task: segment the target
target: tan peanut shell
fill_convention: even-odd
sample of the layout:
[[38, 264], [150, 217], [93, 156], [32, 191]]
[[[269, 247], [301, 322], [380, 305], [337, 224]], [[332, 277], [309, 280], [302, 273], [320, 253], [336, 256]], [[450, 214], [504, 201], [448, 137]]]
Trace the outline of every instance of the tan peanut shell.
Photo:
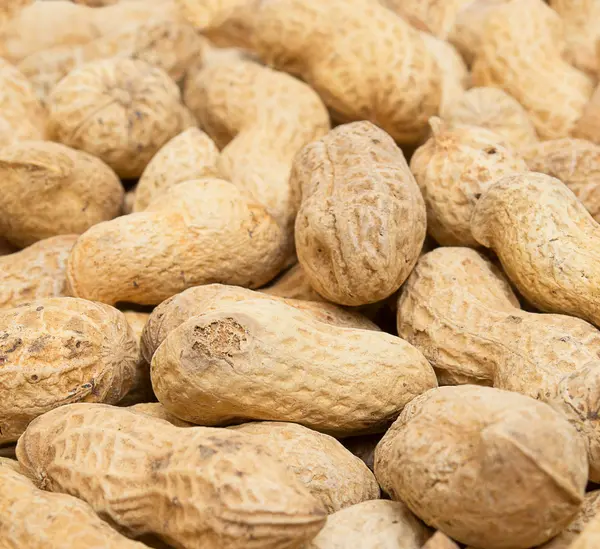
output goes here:
[[0, 256], [3, 256], [14, 253], [18, 250], [1, 236], [0, 237]]
[[328, 513], [333, 513], [361, 502], [379, 498], [380, 490], [373, 474], [362, 461], [344, 448], [342, 444], [332, 437], [293, 423], [277, 422], [252, 422], [232, 427], [233, 430], [256, 437], [257, 442], [264, 445], [287, 466], [306, 487], [315, 498], [322, 502]]
[[16, 440], [34, 418], [57, 407], [74, 402], [99, 402], [116, 403], [127, 393], [133, 381], [138, 358], [136, 342], [123, 315], [112, 307], [79, 299], [62, 297], [39, 300], [13, 308], [0, 309], [0, 444]]
[[566, 57], [574, 66], [595, 77], [598, 65], [598, 60], [596, 52], [596, 45], [600, 37], [600, 4], [595, 0], [550, 0], [549, 4], [559, 15], [563, 21], [567, 45], [566, 52]]
[[289, 179], [294, 157], [303, 146], [325, 134], [330, 128], [329, 116], [321, 98], [306, 84], [284, 73], [276, 71], [249, 60], [234, 58], [205, 66], [197, 71], [192, 71], [186, 82], [184, 96], [185, 102], [197, 118], [200, 125], [222, 150], [217, 160], [217, 166], [221, 177], [230, 181], [265, 205], [267, 210], [293, 240], [293, 225], [299, 204], [292, 191]]
[[195, 427], [194, 424], [181, 420], [178, 418], [167, 412], [163, 405], [158, 402], [149, 402], [145, 403], [141, 403], [135, 404], [130, 407], [131, 410], [145, 414], [155, 418], [167, 421], [177, 427]]
[[16, 469], [2, 462], [0, 466], [0, 490], [2, 497], [0, 504], [0, 537], [5, 548], [48, 549], [145, 549], [145, 545], [124, 537], [99, 518], [88, 504], [70, 495], [50, 493], [39, 489], [25, 476], [20, 474], [17, 461]]
[[305, 147], [296, 157], [291, 177], [291, 184], [301, 191], [302, 201], [295, 224], [296, 250], [299, 262], [314, 289], [330, 301], [345, 305], [364, 305], [385, 299], [395, 292], [405, 280], [416, 262], [424, 241], [426, 229], [426, 215], [424, 201], [402, 152], [385, 132], [368, 122], [358, 122], [334, 128], [329, 134]]
[[591, 480], [600, 480], [600, 423], [594, 413], [600, 403], [600, 332], [583, 320], [563, 315], [538, 314], [522, 311], [505, 277], [488, 261], [475, 251], [467, 248], [439, 248], [422, 257], [404, 287], [398, 305], [398, 334], [422, 352], [436, 370], [440, 384], [478, 383], [517, 392], [549, 403], [567, 418], [583, 436], [587, 445]]
[[308, 83], [323, 99], [336, 121], [343, 122], [368, 120], [380, 126], [397, 141], [404, 144], [414, 143], [426, 135], [428, 118], [437, 113], [441, 99], [441, 79], [436, 59], [428, 50], [419, 32], [378, 2], [370, 0], [301, 0], [286, 0], [266, 3], [261, 0], [244, 0], [201, 2], [179, 0], [186, 8], [184, 15], [209, 36], [229, 45], [244, 47], [253, 51], [269, 66], [292, 73]]
[[326, 302], [326, 300], [312, 288], [303, 268], [299, 263], [296, 263], [273, 283], [269, 286], [260, 290], [260, 292], [279, 297], [302, 300]]
[[541, 142], [528, 148], [524, 152], [528, 166], [531, 171], [543, 173], [559, 179], [570, 188], [596, 221], [600, 221], [600, 146], [582, 139], [566, 138]]
[[528, 170], [526, 163], [500, 136], [486, 129], [474, 126], [462, 126], [451, 128], [442, 123], [439, 118], [431, 118], [432, 137], [413, 154], [410, 164], [410, 168], [421, 190], [427, 209], [427, 227], [430, 234], [439, 244], [446, 246], [478, 246], [471, 233], [470, 221], [476, 202], [481, 194], [502, 176], [513, 173], [524, 172]]
[[557, 536], [545, 544], [540, 547], [540, 549], [569, 549], [571, 544], [600, 511], [600, 490], [595, 490], [586, 493], [583, 504], [574, 520]]
[[600, 512], [591, 520], [583, 531], [573, 542], [569, 547], [569, 549], [596, 549], [600, 543]]
[[426, 542], [422, 549], [459, 549], [458, 545], [444, 534], [442, 532], [438, 531]]
[[332, 326], [319, 321], [311, 315], [279, 301], [261, 300], [224, 304], [209, 313], [193, 317], [171, 332], [152, 356], [151, 371], [154, 393], [169, 412], [182, 419], [201, 425], [225, 425], [252, 419], [295, 422], [319, 431], [340, 436], [382, 431], [411, 399], [437, 384], [432, 368], [419, 352], [403, 340], [385, 333]]
[[474, 86], [491, 86], [503, 89], [510, 94], [524, 106], [541, 139], [555, 139], [568, 136], [573, 129], [593, 91], [593, 86], [590, 78], [570, 65], [561, 57], [564, 44], [562, 22], [556, 13], [541, 0], [510, 0], [496, 7], [484, 23], [481, 42], [473, 68], [472, 77]]
[[138, 178], [154, 154], [168, 141], [183, 130], [195, 124], [191, 115], [181, 102], [181, 94], [175, 82], [162, 70], [140, 60], [113, 58], [84, 64], [72, 71], [55, 86], [48, 99], [50, 133], [59, 141], [74, 148], [83, 150], [96, 156], [111, 166], [121, 178]]
[[4, 0], [3, 4], [0, 8], [0, 30], [15, 17], [18, 12], [27, 6], [31, 4], [35, 0]]
[[31, 301], [43, 298], [67, 296], [66, 281], [66, 266], [68, 255], [76, 240], [78, 235], [63, 235], [42, 240], [18, 252], [0, 257], [0, 307], [12, 307]]
[[78, 151], [57, 143], [45, 141], [21, 141], [0, 149], [0, 234], [16, 246], [25, 247], [47, 238], [59, 235], [82, 233], [95, 224], [112, 219], [120, 213], [124, 197], [124, 190], [118, 178], [112, 170], [99, 159], [82, 151]]
[[429, 536], [428, 530], [409, 510], [403, 503], [383, 500], [374, 500], [359, 503], [330, 515], [323, 530], [310, 542], [302, 549], [374, 549], [385, 548], [420, 549]]
[[468, 90], [449, 108], [444, 111], [444, 120], [449, 126], [454, 127], [463, 125], [476, 126], [489, 130], [500, 136], [513, 148], [515, 152], [523, 154], [522, 148], [534, 145], [538, 140], [535, 129], [526, 111], [520, 103], [507, 93], [499, 88], [487, 87], [476, 87]]
[[492, 388], [467, 385], [433, 389], [410, 402], [376, 448], [375, 472], [380, 485], [395, 499], [401, 500], [422, 520], [462, 543], [488, 549], [524, 549], [544, 543], [564, 529], [575, 516], [583, 501], [588, 468], [584, 443], [572, 426], [548, 405], [519, 394]]
[[105, 405], [78, 404], [52, 411], [32, 423], [18, 443], [17, 453], [20, 464], [39, 479], [46, 490], [71, 494], [89, 503], [100, 516], [129, 536], [153, 534], [179, 549], [218, 549], [257, 548], [274, 549], [298, 546], [313, 537], [323, 526], [325, 514], [321, 506], [292, 474], [262, 446], [254, 442], [254, 437], [224, 429], [182, 429], [141, 413]]
[[195, 179], [206, 177], [218, 177], [219, 171], [217, 165], [219, 151], [213, 141], [204, 132], [197, 128], [189, 128], [166, 143], [156, 154], [149, 163], [141, 176], [136, 188], [133, 212], [143, 211], [159, 193], [176, 184]]
[[557, 179], [539, 173], [529, 173], [504, 177], [483, 194], [476, 207], [471, 222], [472, 235], [482, 245], [493, 249], [502, 263], [503, 269], [522, 295], [540, 310], [577, 316], [600, 326], [600, 296], [597, 291], [600, 280], [599, 257], [600, 227], [569, 188]]
[[578, 120], [573, 132], [574, 137], [588, 140], [600, 146], [600, 86], [598, 86], [594, 92], [590, 100], [584, 108], [581, 118]]
[[73, 295], [112, 304], [123, 301], [141, 304], [156, 304], [190, 287], [215, 281], [256, 288], [265, 284], [277, 274], [285, 260], [285, 240], [282, 230], [263, 208], [230, 183], [216, 178], [190, 181], [168, 188], [153, 201], [145, 211], [124, 216], [91, 228], [78, 239], [70, 255], [67, 273], [70, 290]]
[[164, 301], [157, 306], [147, 321], [142, 337], [142, 353], [149, 363], [155, 351], [165, 339], [169, 333], [191, 318], [220, 308], [222, 304], [228, 303], [249, 302], [256, 300], [277, 300], [311, 315], [316, 320], [339, 327], [379, 331], [378, 327], [365, 317], [357, 313], [348, 311], [329, 303], [280, 298], [267, 295], [240, 287], [217, 284], [209, 284], [190, 288]]
[[84, 44], [60, 45], [34, 53], [19, 62], [18, 67], [32, 83], [39, 97], [46, 99], [58, 82], [74, 69], [88, 62], [116, 57], [142, 60], [165, 71], [174, 80], [180, 80], [201, 52], [205, 42], [195, 31], [191, 25], [170, 20], [153, 20], [148, 22], [124, 27], [118, 27], [115, 31]]

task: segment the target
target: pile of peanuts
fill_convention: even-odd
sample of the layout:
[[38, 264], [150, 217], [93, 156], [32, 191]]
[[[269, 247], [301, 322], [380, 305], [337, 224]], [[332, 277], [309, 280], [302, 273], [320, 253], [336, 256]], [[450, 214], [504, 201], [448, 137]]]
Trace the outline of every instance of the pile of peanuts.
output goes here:
[[589, 0], [1, 0], [0, 17], [0, 549], [600, 549], [600, 0]]

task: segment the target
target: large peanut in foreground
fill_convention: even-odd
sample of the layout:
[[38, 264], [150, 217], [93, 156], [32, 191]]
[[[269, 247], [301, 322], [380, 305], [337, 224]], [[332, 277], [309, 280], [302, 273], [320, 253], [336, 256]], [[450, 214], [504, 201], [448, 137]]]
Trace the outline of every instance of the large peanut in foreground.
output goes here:
[[313, 316], [279, 301], [261, 299], [253, 302], [225, 303], [211, 312], [191, 318], [170, 333], [153, 355], [151, 369], [152, 383], [158, 399], [170, 413], [182, 419], [201, 425], [226, 425], [252, 419], [296, 422], [317, 430], [336, 435], [347, 435], [383, 431], [411, 399], [437, 384], [433, 369], [420, 353], [405, 341], [385, 333], [332, 326], [316, 320]]
[[280, 549], [298, 547], [313, 537], [322, 527], [325, 517], [322, 507], [280, 462], [275, 460], [264, 447], [253, 442], [253, 437], [225, 429], [179, 428], [141, 413], [104, 405], [77, 404], [52, 411], [32, 423], [17, 445], [17, 456], [23, 468], [42, 482], [44, 489], [74, 495], [90, 504], [101, 517], [131, 536], [154, 534], [178, 549]]
[[84, 300], [64, 297], [39, 300], [13, 308], [0, 309], [0, 443], [15, 441], [33, 418], [57, 407], [74, 402], [97, 402], [118, 403], [132, 385], [138, 368], [138, 346], [122, 313], [108, 306]]
[[393, 498], [403, 501], [421, 519], [462, 543], [488, 549], [525, 549], [541, 544], [557, 534], [573, 519], [582, 504], [587, 480], [587, 462], [584, 444], [574, 428], [548, 405], [518, 394], [486, 387], [460, 386], [434, 389], [413, 400], [404, 410], [376, 448], [375, 472], [380, 484]]
[[426, 217], [423, 199], [402, 152], [385, 132], [368, 122], [357, 122], [336, 128], [323, 138], [308, 145], [296, 156], [290, 182], [303, 197], [295, 225], [296, 249], [299, 261], [314, 289], [330, 301], [346, 305], [361, 305], [385, 299], [399, 288], [416, 262], [425, 237]]
[[504, 177], [483, 194], [476, 206], [471, 222], [472, 234], [479, 243], [494, 250], [498, 256], [506, 273], [517, 288], [529, 301], [542, 311], [560, 313], [581, 317], [600, 327], [600, 227], [593, 219], [584, 206], [564, 184], [557, 179], [539, 173], [529, 173]]

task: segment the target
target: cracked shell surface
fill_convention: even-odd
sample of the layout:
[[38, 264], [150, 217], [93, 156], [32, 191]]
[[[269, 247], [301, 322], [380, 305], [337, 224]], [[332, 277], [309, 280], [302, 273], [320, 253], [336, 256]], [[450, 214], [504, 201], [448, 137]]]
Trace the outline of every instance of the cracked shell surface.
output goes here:
[[543, 174], [531, 173], [504, 177], [483, 194], [476, 206], [471, 222], [472, 235], [481, 244], [495, 251], [508, 277], [526, 299], [542, 311], [566, 314], [582, 318], [600, 327], [600, 295], [597, 290], [600, 284], [600, 227], [569, 188], [559, 180]]
[[547, 402], [570, 421], [586, 441], [591, 480], [600, 480], [600, 423], [594, 411], [600, 406], [600, 363], [600, 332], [590, 324], [580, 319], [563, 315], [541, 314], [522, 311], [504, 275], [479, 253], [467, 248], [439, 248], [422, 257], [404, 287], [398, 304], [398, 334], [422, 352], [435, 369], [440, 383], [449, 385], [476, 383], [516, 392]]
[[478, 246], [471, 233], [470, 220], [476, 203], [480, 195], [502, 176], [517, 172], [523, 172], [528, 170], [526, 163], [499, 135], [483, 128], [473, 126], [447, 127], [436, 117], [430, 121], [432, 128], [432, 137], [414, 153], [410, 163], [410, 168], [423, 195], [427, 210], [427, 228], [431, 236], [443, 246], [461, 245], [466, 246]]
[[[592, 80], [585, 74], [572, 67], [561, 55], [564, 44], [562, 22], [557, 14], [541, 0], [512, 0], [495, 8], [490, 16], [486, 18], [472, 74], [474, 85], [498, 87], [509, 93], [525, 107], [541, 139], [556, 139], [570, 135], [593, 91]], [[552, 89], [552, 93], [547, 93], [547, 89]]]
[[159, 150], [146, 167], [137, 185], [133, 212], [143, 211], [159, 193], [172, 186], [186, 181], [206, 177], [217, 177], [219, 173], [217, 163], [220, 152], [210, 137], [198, 128], [189, 128], [169, 141]]
[[521, 153], [523, 148], [532, 145], [538, 141], [535, 128], [526, 111], [520, 103], [506, 92], [498, 88], [488, 87], [475, 87], [467, 91], [448, 109], [444, 113], [444, 121], [452, 127], [463, 125], [476, 126], [492, 131], [500, 136], [511, 145], [515, 152]]
[[543, 173], [561, 180], [575, 195], [583, 204], [596, 221], [600, 222], [600, 146], [586, 140], [570, 138], [541, 142], [528, 148], [524, 152], [528, 166], [531, 171]]
[[181, 94], [176, 84], [164, 71], [140, 60], [112, 58], [85, 64], [72, 71], [55, 86], [48, 99], [50, 133], [59, 141], [74, 148], [87, 151], [101, 159], [114, 169], [121, 178], [138, 178], [155, 153], [168, 141], [192, 124], [190, 114], [181, 101]]
[[79, 299], [63, 297], [38, 300], [11, 309], [0, 309], [0, 430], [0, 443], [15, 441], [34, 418], [52, 409], [74, 402], [99, 402], [116, 403], [127, 393], [134, 378], [138, 357], [137, 344], [123, 315], [112, 307]]
[[316, 430], [339, 436], [382, 431], [411, 399], [437, 384], [433, 369], [420, 353], [405, 341], [385, 333], [332, 326], [319, 321], [307, 313], [279, 301], [258, 300], [251, 302], [224, 303], [209, 313], [193, 317], [171, 332], [156, 351], [152, 359], [151, 374], [155, 394], [169, 412], [187, 421], [202, 425], [226, 425], [252, 419], [295, 422]]
[[128, 302], [143, 304], [156, 304], [190, 287], [213, 282], [260, 288], [277, 274], [285, 261], [283, 233], [273, 218], [269, 216], [261, 205], [255, 203], [232, 184], [218, 179], [204, 179], [190, 181], [168, 188], [155, 199], [145, 211], [124, 216], [91, 228], [78, 239], [69, 258], [67, 272], [70, 290], [73, 295], [107, 303]]
[[0, 257], [0, 307], [13, 307], [30, 301], [44, 298], [68, 296], [66, 285], [66, 266], [68, 255], [76, 240], [78, 235], [62, 235], [42, 240], [18, 252]]
[[255, 436], [260, 444], [263, 444], [286, 465], [307, 488], [314, 497], [322, 502], [328, 513], [332, 513], [361, 502], [379, 498], [380, 490], [373, 474], [361, 460], [353, 455], [339, 442], [331, 436], [317, 432], [297, 424], [281, 422], [253, 422], [229, 428], [236, 431]]
[[572, 426], [548, 405], [519, 394], [492, 388], [467, 385], [433, 389], [410, 402], [376, 448], [375, 473], [380, 484], [393, 498], [402, 500], [422, 520], [462, 543], [489, 549], [524, 549], [544, 543], [564, 529], [576, 515], [582, 505], [587, 479], [587, 462], [584, 443]]
[[299, 203], [289, 179], [295, 154], [305, 145], [327, 133], [330, 128], [329, 114], [322, 100], [308, 85], [285, 73], [274, 70], [246, 59], [239, 58], [208, 65], [191, 74], [186, 81], [184, 96], [185, 102], [197, 118], [201, 126], [222, 150], [216, 162], [220, 175], [264, 204], [268, 211], [288, 233], [291, 243], [293, 240], [293, 226]]
[[315, 536], [324, 524], [325, 514], [321, 505], [292, 474], [263, 447], [255, 443], [252, 436], [225, 429], [179, 428], [141, 413], [111, 406], [77, 404], [52, 411], [32, 423], [18, 443], [17, 454], [22, 466], [43, 482], [43, 488], [52, 492], [69, 493], [89, 503], [100, 516], [130, 536], [153, 534], [179, 549], [280, 549], [298, 546]]
[[299, 261], [314, 289], [328, 300], [345, 305], [362, 305], [382, 300], [394, 293], [409, 275], [419, 255], [426, 234], [426, 213], [423, 198], [401, 150], [396, 145], [389, 135], [369, 122], [359, 122], [337, 127], [327, 135], [304, 148], [296, 157], [290, 183], [301, 191], [302, 199], [295, 226], [296, 251]]
[[430, 535], [428, 530], [411, 512], [403, 503], [384, 500], [374, 500], [356, 504], [330, 515], [323, 530], [310, 542], [302, 549], [420, 549]]
[[142, 337], [142, 352], [149, 363], [154, 353], [169, 333], [194, 316], [207, 313], [227, 303], [249, 302], [257, 300], [277, 300], [309, 314], [316, 320], [341, 327], [379, 331], [378, 327], [365, 317], [357, 313], [348, 311], [329, 303], [279, 298], [239, 287], [216, 284], [209, 284], [190, 288], [164, 301], [158, 305], [149, 318]]
[[188, 2], [188, 17], [196, 20], [209, 37], [214, 32], [230, 44], [252, 50], [268, 65], [299, 76], [317, 92], [329, 108], [335, 120], [341, 122], [368, 120], [380, 126], [397, 141], [404, 144], [415, 143], [427, 134], [427, 119], [437, 112], [441, 99], [441, 80], [436, 59], [427, 49], [419, 32], [378, 2], [370, 0], [283, 0], [276, 2], [257, 0], [227, 2], [221, 7]]
[[24, 247], [53, 236], [68, 234], [80, 234], [100, 222], [112, 219], [120, 213], [124, 197], [124, 190], [116, 174], [100, 160], [90, 154], [56, 143], [45, 141], [25, 141], [14, 143], [0, 149], [0, 233], [14, 245]]
[[145, 549], [145, 545], [128, 539], [120, 534], [99, 518], [88, 504], [70, 495], [50, 493], [39, 489], [25, 476], [0, 462], [0, 490], [3, 494], [0, 506], [0, 534], [4, 549], [105, 549]]
[[260, 292], [279, 297], [302, 300], [322, 302], [328, 302], [312, 288], [304, 270], [300, 264], [297, 263], [281, 276], [271, 285], [265, 288], [259, 289]]

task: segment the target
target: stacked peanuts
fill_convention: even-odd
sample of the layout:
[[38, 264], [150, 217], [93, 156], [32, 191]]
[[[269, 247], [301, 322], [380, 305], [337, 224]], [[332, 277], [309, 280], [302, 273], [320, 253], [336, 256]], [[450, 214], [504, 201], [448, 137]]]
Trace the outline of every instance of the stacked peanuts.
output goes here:
[[14, 549], [459, 549], [592, 549], [600, 543], [600, 385], [600, 0], [6, 0], [0, 7], [0, 456], [0, 547]]

